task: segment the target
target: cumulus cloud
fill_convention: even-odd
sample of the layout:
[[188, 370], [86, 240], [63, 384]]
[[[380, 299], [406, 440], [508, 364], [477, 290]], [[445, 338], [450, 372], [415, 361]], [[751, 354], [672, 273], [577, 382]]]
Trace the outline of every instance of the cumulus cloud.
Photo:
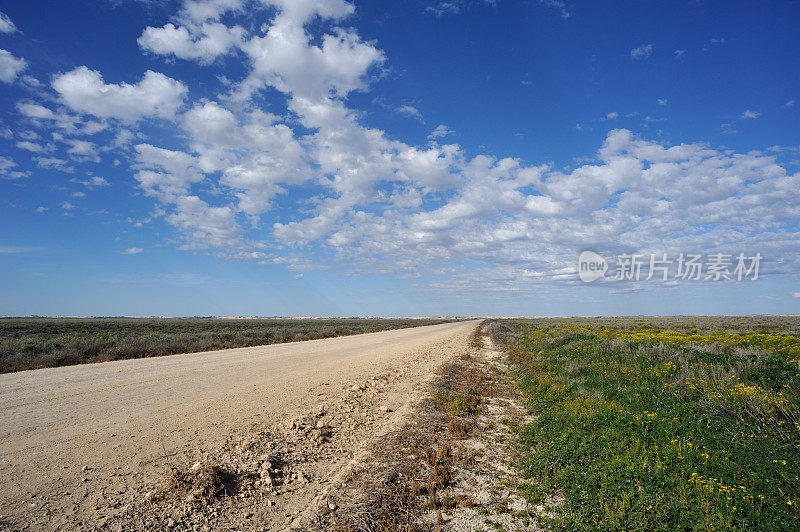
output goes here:
[[[234, 53], [245, 56], [246, 69], [241, 81], [226, 83], [226, 94], [191, 102], [178, 114], [187, 94], [182, 83], [149, 71], [137, 84], [106, 84], [99, 73], [83, 67], [57, 77], [52, 86], [72, 111], [130, 122], [147, 117], [175, 118], [176, 139], [125, 137], [135, 181], [156, 206], [154, 214], [173, 226], [184, 249], [205, 249], [224, 256], [307, 269], [317, 267], [303, 252], [327, 254], [352, 271], [388, 272], [447, 277], [446, 287], [471, 287], [480, 264], [479, 281], [498, 290], [510, 290], [522, 283], [573, 282], [576, 252], [591, 248], [603, 254], [697, 250], [759, 251], [764, 255], [782, 256], [798, 236], [799, 205], [792, 201], [800, 187], [800, 174], [788, 172], [771, 154], [743, 153], [698, 143], [672, 145], [641, 138], [626, 129], [611, 129], [593, 157], [573, 167], [558, 169], [513, 158], [471, 154], [444, 139], [454, 132], [440, 124], [420, 146], [393, 139], [385, 131], [364, 125], [361, 114], [348, 106], [350, 92], [367, 89], [372, 71], [384, 61], [383, 52], [344, 25], [354, 6], [342, 0], [265, 0], [272, 18], [253, 35], [238, 31], [227, 15], [243, 5], [235, 0], [191, 0], [171, 23], [141, 34], [142, 49], [204, 63]], [[60, 109], [25, 101], [17, 107], [30, 120], [56, 120]], [[228, 24], [219, 34], [237, 37], [218, 46], [199, 45], [208, 33], [202, 28]], [[72, 148], [72, 157], [89, 159], [100, 152], [99, 143], [62, 143]], [[265, 91], [277, 102], [275, 114], [260, 110]], [[39, 157], [38, 164], [53, 168], [69, 164], [62, 159]], [[633, 59], [644, 59], [653, 52], [649, 43], [631, 52]], [[277, 255], [278, 248], [294, 250], [292, 259]], [[619, 118], [613, 111], [605, 119]]]
[[63, 74], [57, 75], [52, 82], [52, 87], [59, 95], [62, 101], [72, 110], [102, 118], [115, 118], [127, 122], [135, 122], [141, 118], [152, 117], [168, 119], [173, 117], [186, 97], [188, 90], [184, 84], [157, 72], [147, 71], [141, 81], [135, 84], [124, 83], [118, 84], [106, 84], [99, 72], [83, 66]]
[[160, 55], [173, 55], [178, 58], [188, 60], [197, 60], [203, 63], [210, 63], [219, 57], [230, 53], [235, 47], [241, 43], [245, 33], [244, 29], [238, 26], [230, 28], [220, 23], [205, 23], [196, 27], [191, 30], [183, 26], [177, 27], [171, 22], [160, 28], [147, 27], [138, 40], [138, 44], [143, 50]]
[[653, 44], [644, 44], [640, 46], [631, 50], [630, 54], [633, 59], [645, 59], [651, 56], [653, 51]]
[[27, 63], [24, 59], [15, 57], [15, 56], [6, 50], [0, 49], [0, 81], [7, 83], [13, 83], [19, 74], [21, 72], [27, 68]]

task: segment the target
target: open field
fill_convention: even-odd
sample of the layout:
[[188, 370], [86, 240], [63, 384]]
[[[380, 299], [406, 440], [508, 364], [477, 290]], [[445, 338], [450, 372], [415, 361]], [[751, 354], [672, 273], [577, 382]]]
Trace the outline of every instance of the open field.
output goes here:
[[362, 318], [308, 319], [144, 318], [0, 318], [0, 373], [114, 360], [138, 358], [317, 339], [442, 323], [449, 321], [445, 319]]
[[532, 503], [554, 494], [565, 499], [555, 518], [544, 523], [555, 529], [590, 529], [605, 528], [635, 530], [716, 529], [795, 529], [800, 519], [800, 334], [800, 320], [796, 317], [700, 317], [696, 318], [633, 318], [509, 320], [488, 325], [487, 330], [507, 347], [534, 420], [520, 428], [518, 443], [524, 451], [520, 466], [529, 480], [523, 490]]

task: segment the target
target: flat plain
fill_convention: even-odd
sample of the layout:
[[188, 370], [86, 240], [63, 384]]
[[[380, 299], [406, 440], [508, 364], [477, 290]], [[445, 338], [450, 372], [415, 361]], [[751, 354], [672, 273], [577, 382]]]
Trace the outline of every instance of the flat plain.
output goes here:
[[229, 318], [2, 318], [0, 322], [0, 373], [59, 366], [235, 348], [317, 339], [442, 323], [449, 320], [432, 318], [413, 319], [405, 318], [347, 318], [311, 319], [262, 318], [243, 319]]

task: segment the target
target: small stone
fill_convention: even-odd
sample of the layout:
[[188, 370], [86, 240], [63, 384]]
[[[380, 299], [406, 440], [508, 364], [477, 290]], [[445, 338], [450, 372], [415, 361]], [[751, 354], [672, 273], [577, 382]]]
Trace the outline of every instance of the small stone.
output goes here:
[[392, 412], [392, 409], [387, 406], [383, 405], [381, 406], [380, 406], [379, 410], [384, 413]]
[[167, 523], [167, 527], [170, 528], [174, 528], [176, 525], [176, 523], [174, 519], [170, 518]]

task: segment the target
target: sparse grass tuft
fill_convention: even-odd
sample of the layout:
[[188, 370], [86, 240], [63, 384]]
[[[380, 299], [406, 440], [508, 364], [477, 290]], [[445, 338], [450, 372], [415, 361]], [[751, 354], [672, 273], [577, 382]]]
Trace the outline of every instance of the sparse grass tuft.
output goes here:
[[153, 494], [150, 500], [156, 502], [171, 500], [180, 500], [193, 507], [204, 507], [210, 504], [220, 496], [234, 494], [236, 486], [236, 479], [235, 475], [216, 465], [198, 463], [191, 467], [181, 470], [173, 468]]

